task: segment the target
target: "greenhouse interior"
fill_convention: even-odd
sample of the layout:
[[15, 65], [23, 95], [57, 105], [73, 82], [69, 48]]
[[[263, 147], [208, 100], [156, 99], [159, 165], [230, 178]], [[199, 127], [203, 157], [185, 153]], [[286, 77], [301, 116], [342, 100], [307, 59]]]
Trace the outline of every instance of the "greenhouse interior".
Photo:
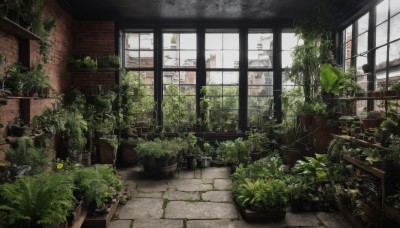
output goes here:
[[225, 228], [280, 227], [381, 228], [400, 227], [400, 0], [157, 0], [0, 0], [0, 228], [107, 228]]

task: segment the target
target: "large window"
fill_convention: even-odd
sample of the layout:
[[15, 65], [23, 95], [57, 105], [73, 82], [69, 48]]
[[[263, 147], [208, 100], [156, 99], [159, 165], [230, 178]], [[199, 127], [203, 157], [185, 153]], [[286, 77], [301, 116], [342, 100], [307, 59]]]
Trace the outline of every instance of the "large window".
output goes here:
[[196, 64], [197, 60], [196, 53], [197, 48], [196, 33], [163, 33], [163, 99], [162, 103], [163, 119], [164, 128], [167, 130], [171, 130], [175, 131], [180, 130], [185, 130], [192, 127], [196, 122]]
[[223, 128], [227, 130], [232, 130], [237, 129], [238, 124], [239, 92], [239, 33], [205, 33], [205, 49], [206, 71], [206, 84], [208, 88], [208, 95], [210, 99], [210, 111], [209, 115], [211, 128]]
[[273, 33], [249, 33], [248, 36], [248, 88], [248, 127], [254, 127], [261, 126], [265, 116], [271, 116], [273, 112], [273, 74], [272, 70], [273, 66], [272, 60], [273, 60]]
[[135, 114], [136, 124], [139, 125], [154, 126], [154, 58], [154, 34], [151, 32], [129, 32], [125, 34], [125, 40], [124, 49], [125, 47], [124, 63], [126, 71], [125, 76], [123, 79], [125, 84], [130, 86], [133, 100], [127, 102], [133, 102], [136, 108]]

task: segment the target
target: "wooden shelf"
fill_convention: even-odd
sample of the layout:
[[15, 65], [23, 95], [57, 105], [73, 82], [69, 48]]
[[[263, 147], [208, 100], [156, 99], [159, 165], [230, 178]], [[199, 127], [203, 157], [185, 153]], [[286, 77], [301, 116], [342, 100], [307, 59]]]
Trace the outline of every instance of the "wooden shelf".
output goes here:
[[397, 209], [389, 205], [385, 204], [384, 205], [384, 210], [386, 214], [398, 223], [400, 223], [400, 210]]
[[86, 208], [84, 207], [82, 210], [80, 217], [76, 220], [74, 222], [71, 226], [68, 227], [70, 228], [80, 228], [85, 220], [86, 217], [88, 212]]
[[116, 212], [119, 200], [118, 198], [115, 202], [113, 202], [110, 208], [108, 213], [102, 216], [90, 217], [86, 216], [86, 217], [82, 225], [83, 228], [106, 228], [109, 224], [115, 213]]
[[386, 172], [382, 170], [369, 165], [366, 163], [354, 158], [347, 155], [345, 155], [343, 156], [344, 160], [345, 160], [362, 169], [365, 171], [370, 173], [377, 177], [379, 177], [381, 180], [385, 178]]
[[364, 146], [373, 148], [381, 150], [388, 150], [388, 148], [384, 147], [379, 144], [373, 144], [363, 140], [357, 139], [353, 137], [345, 135], [335, 135], [334, 133], [333, 137], [336, 138], [338, 138], [350, 141]]
[[33, 40], [40, 40], [40, 37], [28, 30], [22, 27], [16, 23], [11, 20], [7, 18], [0, 18], [0, 30], [1, 30], [7, 33], [15, 36], [22, 39]]

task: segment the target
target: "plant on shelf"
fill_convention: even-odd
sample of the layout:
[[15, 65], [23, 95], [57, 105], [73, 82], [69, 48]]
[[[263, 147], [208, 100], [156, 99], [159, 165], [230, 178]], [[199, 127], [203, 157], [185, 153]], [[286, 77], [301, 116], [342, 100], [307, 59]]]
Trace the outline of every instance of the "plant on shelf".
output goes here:
[[339, 92], [339, 82], [346, 76], [342, 69], [338, 67], [333, 66], [328, 63], [326, 63], [321, 66], [320, 71], [320, 82], [322, 90], [327, 94], [338, 94]]
[[381, 158], [380, 155], [379, 150], [371, 148], [364, 148], [362, 151], [362, 155], [366, 156], [365, 160], [371, 165], [376, 165], [376, 164], [381, 162]]
[[82, 66], [86, 68], [90, 71], [94, 73], [97, 71], [97, 60], [93, 59], [89, 56], [85, 56], [82, 60]]
[[40, 95], [38, 94], [42, 95], [44, 87], [51, 87], [50, 80], [49, 76], [46, 73], [43, 68], [43, 65], [39, 64], [35, 66], [25, 74], [27, 79], [25, 83], [24, 90], [27, 94], [25, 95], [29, 96], [33, 94]]
[[111, 55], [107, 56], [107, 64], [113, 67], [119, 67], [121, 61], [119, 56], [115, 55]]
[[66, 218], [69, 212], [75, 206], [75, 199], [73, 194], [74, 188], [72, 179], [68, 174], [58, 173], [46, 174], [48, 173], [32, 176], [22, 176], [12, 183], [3, 184], [0, 190], [0, 195], [2, 199], [2, 203], [0, 206], [0, 210], [6, 212], [4, 222], [7, 227], [54, 227], [66, 221]]
[[27, 80], [26, 75], [25, 73], [28, 69], [19, 64], [15, 63], [11, 65], [7, 69], [4, 81], [5, 88], [9, 88], [12, 94], [16, 96], [23, 96], [24, 92], [25, 84]]
[[362, 120], [364, 130], [368, 130], [372, 128], [376, 128], [379, 127], [380, 124], [384, 118], [384, 114], [382, 112], [378, 111], [370, 111], [366, 113], [368, 114], [367, 115], [365, 119], [364, 117]]
[[45, 165], [48, 164], [48, 158], [43, 148], [38, 148], [34, 147], [32, 139], [28, 137], [24, 136], [25, 137], [18, 137], [12, 147], [10, 147], [5, 150], [6, 154], [6, 160], [12, 163], [19, 165], [27, 165], [31, 167], [31, 173], [39, 173], [43, 171]]

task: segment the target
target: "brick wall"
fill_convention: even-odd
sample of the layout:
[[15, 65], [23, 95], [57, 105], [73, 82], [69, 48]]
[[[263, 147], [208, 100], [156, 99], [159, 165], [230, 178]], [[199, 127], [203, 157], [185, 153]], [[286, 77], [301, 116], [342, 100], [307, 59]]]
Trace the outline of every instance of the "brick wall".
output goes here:
[[0, 53], [2, 53], [6, 58], [6, 62], [1, 66], [0, 67], [0, 76], [2, 76], [6, 70], [9, 65], [13, 63], [18, 61], [18, 39], [11, 35], [4, 33], [6, 32], [0, 31]]
[[[101, 58], [115, 53], [115, 21], [79, 21], [75, 27], [74, 38], [73, 56], [77, 58], [82, 58], [86, 56], [90, 56], [93, 58]], [[91, 91], [97, 89], [97, 85], [101, 85], [106, 89], [110, 89], [114, 87], [115, 83], [116, 71], [112, 70], [99, 69], [95, 74], [84, 70], [71, 70], [72, 86], [79, 89], [86, 94], [91, 94]]]

